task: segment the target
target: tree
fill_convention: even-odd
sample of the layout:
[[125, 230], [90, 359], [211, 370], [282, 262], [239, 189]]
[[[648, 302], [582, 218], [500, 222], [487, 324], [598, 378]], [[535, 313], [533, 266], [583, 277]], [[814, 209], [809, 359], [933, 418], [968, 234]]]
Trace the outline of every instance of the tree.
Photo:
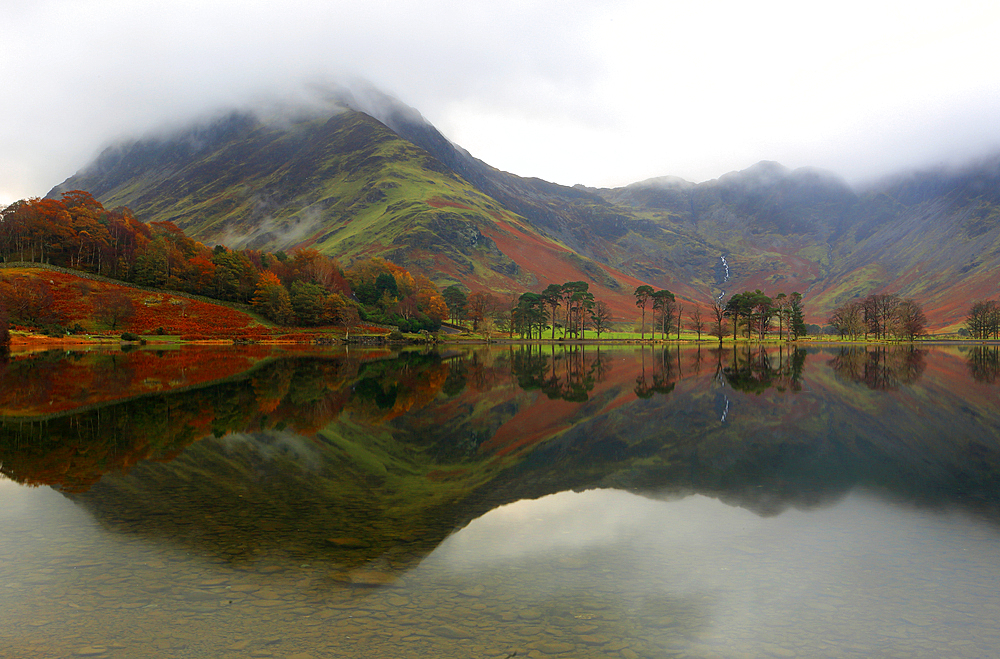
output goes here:
[[636, 299], [635, 305], [642, 310], [641, 340], [644, 340], [644, 330], [645, 326], [644, 322], [645, 309], [646, 305], [653, 294], [655, 289], [648, 285], [641, 285], [635, 289], [634, 295]]
[[591, 316], [593, 323], [593, 327], [599, 339], [602, 333], [609, 330], [612, 319], [612, 314], [611, 309], [607, 302], [601, 300], [596, 302]]
[[675, 297], [673, 293], [666, 289], [653, 292], [651, 296], [653, 312], [659, 312], [661, 328], [661, 337], [665, 341], [668, 328], [672, 327], [675, 311]]
[[376, 299], [380, 301], [384, 299], [392, 301], [398, 300], [400, 295], [395, 277], [391, 274], [387, 272], [382, 272], [376, 278], [374, 283]]
[[135, 314], [135, 307], [132, 299], [124, 290], [116, 286], [94, 297], [93, 305], [95, 316], [101, 321], [109, 326], [111, 330], [116, 330], [119, 322], [131, 319]]
[[779, 321], [779, 340], [784, 339], [784, 329], [788, 327], [788, 323], [786, 322], [789, 318], [791, 313], [791, 307], [789, 298], [785, 293], [781, 292], [776, 295], [772, 301], [776, 316]]
[[852, 300], [834, 309], [827, 321], [842, 337], [849, 336], [855, 340], [865, 333], [866, 326], [864, 320], [864, 308], [862, 302], [858, 300]]
[[516, 294], [509, 293], [496, 305], [493, 318], [496, 326], [501, 332], [507, 332], [508, 336], [512, 338], [515, 330], [515, 313], [518, 306], [519, 299]]
[[766, 295], [759, 290], [756, 290], [752, 293], [748, 293], [746, 301], [749, 306], [748, 321], [748, 339], [751, 330], [755, 331], [759, 341], [765, 340], [771, 328], [771, 322], [774, 315], [774, 307], [771, 298]]
[[546, 316], [545, 309], [545, 304], [540, 294], [527, 292], [520, 296], [517, 306], [513, 313], [513, 321], [521, 336], [531, 339], [536, 328], [538, 332], [538, 337], [541, 338], [541, 333], [545, 327]]
[[576, 311], [577, 328], [580, 332], [580, 338], [585, 340], [585, 334], [588, 317], [590, 319], [595, 303], [594, 294], [584, 289], [584, 291], [577, 293], [573, 296], [573, 300]]
[[325, 312], [326, 292], [324, 288], [316, 284], [306, 282], [302, 280], [296, 280], [291, 286], [289, 301], [293, 312], [299, 324], [307, 326], [313, 326], [322, 324], [326, 315]]
[[291, 321], [293, 313], [289, 293], [281, 283], [276, 274], [270, 271], [266, 271], [261, 275], [251, 302], [252, 307], [259, 313], [278, 324], [286, 324]]
[[966, 326], [971, 336], [978, 339], [1000, 338], [1000, 303], [993, 300], [973, 302], [966, 316]]
[[919, 304], [915, 300], [909, 299], [901, 301], [896, 309], [896, 314], [898, 322], [898, 330], [902, 336], [912, 342], [916, 337], [921, 336], [926, 333], [927, 319]]
[[589, 283], [581, 281], [575, 281], [562, 284], [563, 299], [566, 310], [566, 320], [564, 334], [571, 335], [577, 335], [584, 319], [582, 314], [586, 304], [594, 298], [589, 292]]
[[481, 324], [489, 318], [496, 304], [496, 298], [491, 294], [487, 292], [476, 292], [471, 294], [467, 298], [467, 303], [468, 317], [473, 323], [473, 331], [479, 331]]
[[54, 297], [48, 284], [43, 280], [33, 277], [24, 277], [20, 276], [7, 279], [0, 279], [0, 306], [5, 308], [11, 320], [21, 324], [30, 325], [43, 325], [56, 322], [60, 319], [54, 309]]
[[726, 310], [719, 300], [715, 300], [712, 305], [712, 325], [709, 331], [709, 334], [718, 338], [721, 347], [723, 338], [726, 333], [725, 320]]
[[448, 308], [452, 322], [459, 323], [464, 318], [467, 302], [467, 297], [465, 292], [457, 285], [454, 284], [444, 289], [445, 290], [441, 293]]
[[551, 317], [550, 321], [552, 334], [550, 335], [553, 341], [555, 337], [556, 319], [556, 312], [563, 300], [564, 286], [553, 283], [548, 285], [541, 295], [545, 304], [551, 309]]
[[896, 320], [895, 311], [901, 299], [895, 294], [871, 294], [862, 301], [864, 320], [870, 333], [874, 334], [876, 340], [882, 340], [888, 338], [888, 334], [895, 333], [894, 321]]
[[677, 304], [676, 315], [676, 324], [677, 338], [679, 342], [681, 338], [682, 319], [684, 307], [680, 304]]
[[750, 293], [742, 292], [731, 296], [725, 307], [725, 314], [731, 318], [733, 323], [733, 333], [734, 341], [737, 339], [741, 317], [747, 327], [747, 335], [749, 339], [750, 326], [748, 321], [751, 311], [751, 304]]
[[691, 321], [689, 325], [690, 328], [696, 331], [697, 335], [697, 341], [701, 341], [702, 333], [704, 329], [704, 323], [702, 319], [702, 313], [700, 307], [694, 307], [690, 316]]
[[794, 340], [806, 335], [807, 331], [804, 319], [804, 311], [802, 303], [802, 295], [797, 292], [793, 292], [789, 297], [790, 313], [789, 326]]

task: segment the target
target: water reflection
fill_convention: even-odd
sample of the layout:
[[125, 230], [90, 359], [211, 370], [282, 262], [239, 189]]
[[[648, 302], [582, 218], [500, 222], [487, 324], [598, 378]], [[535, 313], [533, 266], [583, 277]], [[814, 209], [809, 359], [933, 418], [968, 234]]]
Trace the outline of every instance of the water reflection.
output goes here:
[[926, 368], [925, 358], [928, 351], [908, 346], [853, 346], [841, 348], [836, 356], [829, 362], [838, 375], [846, 379], [863, 384], [873, 390], [891, 391], [917, 382]]
[[[931, 653], [917, 642], [958, 622], [921, 599], [927, 574], [949, 579], [948, 600], [993, 611], [977, 580], [992, 589], [995, 539], [1000, 510], [1000, 413], [995, 386], [970, 365], [990, 361], [990, 351], [766, 348], [615, 349], [508, 346], [439, 352], [329, 352], [313, 355], [248, 353], [243, 371], [226, 370], [240, 357], [233, 353], [39, 355], [9, 362], [0, 377], [29, 383], [20, 392], [1, 392], [0, 471], [24, 484], [44, 485], [44, 509], [24, 508], [28, 490], [1, 491], [7, 536], [0, 555], [10, 560], [0, 578], [12, 628], [33, 639], [29, 600], [44, 623], [71, 597], [90, 614], [115, 617], [124, 628], [128, 611], [161, 608], [163, 625], [184, 625], [224, 639], [198, 656], [217, 656], [220, 649], [279, 654], [241, 620], [249, 615], [286, 642], [281, 626], [293, 626], [304, 641], [279, 651], [349, 656], [486, 655], [642, 656], [751, 654], [770, 642], [774, 653], [825, 654], [853, 639], [870, 654], [887, 624], [911, 653]], [[975, 568], [955, 575], [964, 549], [976, 555]], [[994, 638], [982, 625], [968, 655]], [[912, 621], [946, 620], [890, 624], [893, 610], [905, 610]], [[331, 633], [324, 642], [304, 628], [308, 622]], [[210, 612], [222, 627], [206, 632]], [[166, 648], [198, 645], [188, 637]], [[97, 641], [78, 629], [80, 645]], [[218, 363], [217, 380], [202, 364]]]
[[[970, 621], [985, 622], [976, 605], [1000, 609], [990, 591], [1000, 580], [991, 566], [1000, 555], [996, 530], [985, 530], [959, 515], [899, 510], [864, 494], [853, 495], [834, 508], [765, 518], [698, 496], [664, 502], [609, 490], [559, 494], [495, 509], [450, 538], [413, 574], [412, 581], [438, 587], [474, 580], [487, 585], [485, 592], [509, 617], [508, 631], [541, 627], [548, 642], [562, 643], [583, 656], [598, 656], [623, 642], [638, 656], [881, 656], [891, 652], [921, 656], [986, 653], [1000, 636], [988, 621], [984, 627]], [[537, 637], [518, 647], [523, 651], [542, 647]]]
[[975, 346], [968, 351], [968, 366], [971, 376], [978, 382], [994, 384], [1000, 380], [1000, 346]]

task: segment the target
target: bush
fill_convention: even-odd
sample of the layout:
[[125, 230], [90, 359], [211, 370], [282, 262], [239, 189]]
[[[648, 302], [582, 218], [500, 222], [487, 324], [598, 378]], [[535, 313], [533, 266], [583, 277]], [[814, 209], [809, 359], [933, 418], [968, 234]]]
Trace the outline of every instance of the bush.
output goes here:
[[397, 329], [398, 330], [393, 330], [389, 333], [388, 338], [391, 341], [401, 341], [404, 339], [403, 335], [401, 331]]
[[131, 332], [123, 332], [120, 339], [124, 341], [137, 342], [141, 340], [140, 336]]

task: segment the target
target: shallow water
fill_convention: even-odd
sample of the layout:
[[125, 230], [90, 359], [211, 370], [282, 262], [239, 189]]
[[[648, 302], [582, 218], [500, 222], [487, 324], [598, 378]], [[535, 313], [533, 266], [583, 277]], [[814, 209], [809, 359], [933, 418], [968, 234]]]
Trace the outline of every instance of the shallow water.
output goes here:
[[[7, 657], [458, 657], [889, 656], [989, 656], [1000, 643], [1000, 547], [997, 516], [1000, 427], [996, 384], [983, 374], [983, 355], [954, 349], [884, 354], [813, 350], [803, 354], [604, 351], [603, 355], [500, 350], [399, 359], [337, 355], [270, 362], [245, 380], [144, 401], [113, 403], [72, 419], [8, 420], [0, 447], [3, 473], [25, 482], [52, 481], [59, 489], [0, 480], [0, 655]], [[42, 455], [27, 440], [44, 435], [61, 441]], [[97, 427], [57, 461], [55, 449]], [[164, 412], [169, 419], [156, 422], [128, 405]]]

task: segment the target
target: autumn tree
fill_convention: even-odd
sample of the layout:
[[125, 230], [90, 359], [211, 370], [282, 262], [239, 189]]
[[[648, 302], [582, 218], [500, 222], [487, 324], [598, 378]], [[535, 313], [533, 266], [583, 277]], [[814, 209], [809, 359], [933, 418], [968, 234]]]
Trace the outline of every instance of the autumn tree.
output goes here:
[[135, 316], [135, 306], [133, 300], [122, 288], [115, 286], [104, 291], [94, 296], [93, 307], [96, 318], [113, 330], [117, 329], [120, 322], [129, 320]]
[[860, 300], [852, 300], [834, 309], [826, 321], [839, 333], [841, 337], [848, 336], [855, 340], [862, 336], [866, 330], [864, 306]]
[[900, 302], [895, 311], [897, 322], [898, 330], [901, 336], [912, 342], [917, 337], [926, 334], [927, 319], [921, 307], [915, 300], [909, 299], [905, 299]]
[[54, 308], [54, 298], [49, 284], [39, 278], [19, 276], [0, 280], [0, 307], [4, 307], [9, 315], [10, 320], [20, 324], [29, 325], [45, 325], [58, 322], [59, 318]]
[[276, 274], [270, 271], [265, 271], [259, 279], [256, 290], [251, 301], [251, 305], [258, 313], [279, 324], [287, 324], [292, 319], [293, 311], [288, 291], [281, 283]]
[[496, 299], [492, 294], [482, 291], [470, 294], [467, 298], [466, 304], [468, 317], [473, 323], [473, 331], [479, 331], [483, 323], [491, 316], [493, 309], [496, 304]]

